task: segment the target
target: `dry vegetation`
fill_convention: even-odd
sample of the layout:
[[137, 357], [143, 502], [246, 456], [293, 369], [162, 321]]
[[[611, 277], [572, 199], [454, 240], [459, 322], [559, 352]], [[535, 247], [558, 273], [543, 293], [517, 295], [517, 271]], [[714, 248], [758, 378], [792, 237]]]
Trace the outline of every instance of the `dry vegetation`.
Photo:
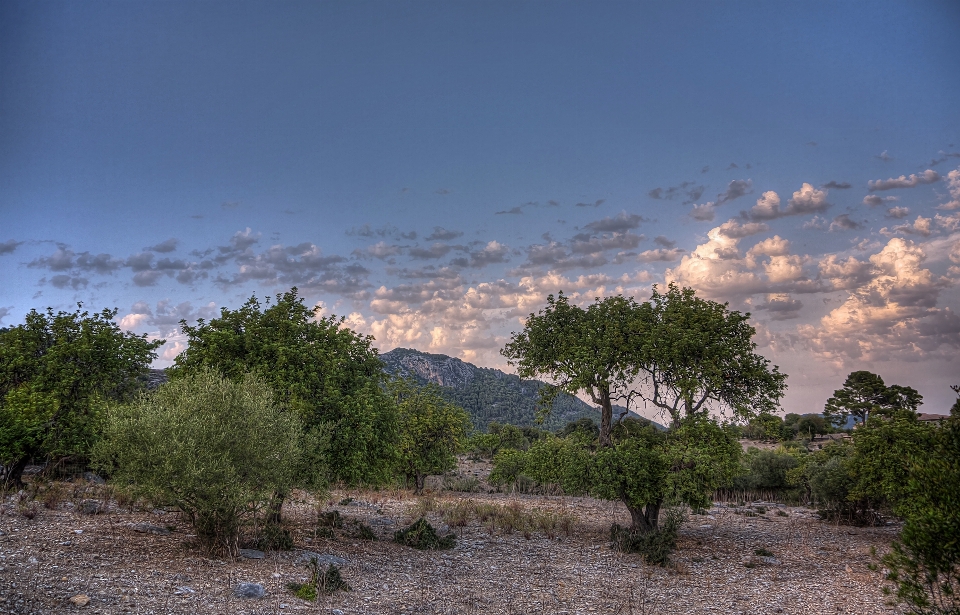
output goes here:
[[[292, 551], [268, 552], [264, 558], [228, 560], [202, 556], [191, 543], [190, 529], [176, 512], [143, 508], [120, 498], [108, 487], [81, 482], [46, 484], [32, 500], [10, 493], [3, 502], [0, 523], [0, 613], [197, 613], [228, 614], [302, 612], [355, 614], [652, 613], [846, 613], [859, 615], [901, 612], [884, 604], [880, 573], [868, 570], [872, 546], [883, 552], [895, 532], [892, 528], [855, 528], [824, 524], [809, 509], [789, 507], [746, 508], [718, 504], [704, 515], [692, 515], [681, 530], [678, 548], [668, 568], [645, 566], [638, 556], [611, 551], [607, 537], [611, 522], [627, 523], [628, 515], [622, 505], [589, 499], [522, 495], [440, 492], [416, 499], [407, 491], [336, 491], [321, 503], [303, 493], [283, 509], [296, 546]], [[307, 552], [326, 556], [325, 561], [342, 562], [342, 577], [354, 588], [307, 602], [294, 597], [285, 585], [308, 580]], [[392, 543], [393, 532], [423, 515], [440, 530], [457, 534], [457, 547], [446, 551], [419, 551]], [[367, 524], [379, 538], [371, 541], [349, 537], [346, 529], [333, 532], [317, 523], [322, 513], [338, 510], [349, 528], [351, 519]], [[242, 582], [260, 583], [267, 593], [260, 599], [236, 598], [232, 589]], [[78, 608], [69, 598], [84, 595], [89, 604]], [[101, 514], [83, 514], [96, 506], [92, 502], [104, 503]]]

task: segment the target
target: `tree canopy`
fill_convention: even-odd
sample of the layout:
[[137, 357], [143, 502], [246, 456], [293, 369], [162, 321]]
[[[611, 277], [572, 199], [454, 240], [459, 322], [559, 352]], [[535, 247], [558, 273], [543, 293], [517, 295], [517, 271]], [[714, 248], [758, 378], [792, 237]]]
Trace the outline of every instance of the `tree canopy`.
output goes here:
[[610, 433], [612, 425], [612, 403], [618, 399], [628, 403], [633, 396], [631, 386], [638, 373], [634, 340], [640, 308], [632, 298], [616, 296], [597, 301], [586, 309], [570, 304], [568, 299], [561, 291], [555, 299], [553, 295], [547, 297], [547, 306], [537, 314], [531, 314], [525, 324], [524, 330], [515, 334], [501, 352], [522, 378], [546, 377], [553, 381], [555, 389], [543, 389], [547, 392], [561, 390], [572, 394], [585, 393], [601, 408], [601, 423], [600, 440], [602, 445], [610, 445]]
[[837, 425], [844, 425], [850, 415], [862, 424], [866, 423], [870, 416], [875, 413], [888, 415], [900, 411], [915, 414], [922, 403], [922, 397], [914, 388], [896, 385], [887, 386], [879, 375], [866, 371], [854, 371], [848, 375], [841, 389], [836, 390], [831, 398], [827, 400], [824, 410], [824, 417]]
[[641, 399], [670, 415], [673, 424], [697, 414], [730, 410], [737, 419], [774, 411], [785, 391], [786, 376], [755, 350], [754, 329], [748, 323], [749, 315], [727, 309], [727, 305], [698, 298], [692, 289], [670, 285], [664, 294], [654, 288], [650, 301], [639, 304], [632, 298], [617, 296], [599, 299], [585, 309], [571, 304], [565, 295], [548, 296], [546, 308], [528, 318], [522, 331], [514, 334], [502, 353], [524, 378], [547, 377], [559, 389], [571, 393], [586, 393], [601, 409], [600, 445], [611, 445], [612, 401], [624, 401], [628, 409], [632, 400]]
[[660, 293], [655, 286], [649, 302], [644, 304], [643, 317], [639, 319], [637, 335], [637, 358], [646, 387], [638, 390], [642, 398], [668, 413], [675, 424], [685, 417], [714, 410], [722, 412], [731, 410], [734, 418], [749, 418], [758, 413], [770, 413], [776, 410], [786, 388], [786, 376], [768, 360], [755, 352], [754, 328], [747, 323], [750, 315], [727, 309], [727, 305], [696, 297], [694, 290], [670, 284], [666, 293]]
[[320, 315], [318, 310], [307, 307], [294, 287], [263, 307], [256, 297], [252, 297], [237, 310], [222, 308], [220, 317], [207, 322], [201, 320], [193, 327], [182, 321], [181, 326], [188, 339], [188, 348], [175, 359], [174, 378], [189, 374], [203, 366], [213, 367], [232, 379], [241, 380], [247, 372], [256, 373], [270, 385], [280, 401], [299, 414], [307, 431], [329, 430], [329, 478], [351, 484], [378, 483], [388, 480], [392, 473], [397, 432], [394, 407], [384, 390], [385, 376], [370, 337], [358, 334], [344, 326], [342, 317]]
[[148, 341], [146, 337], [123, 332], [114, 321], [117, 311], [108, 309], [91, 314], [79, 306], [75, 312], [29, 311], [24, 324], [0, 330], [0, 460], [6, 469], [5, 480], [19, 484], [24, 467], [30, 459], [74, 455], [85, 456], [97, 436], [98, 418], [102, 400], [128, 400], [142, 387], [140, 379], [156, 356], [155, 350], [165, 341]]

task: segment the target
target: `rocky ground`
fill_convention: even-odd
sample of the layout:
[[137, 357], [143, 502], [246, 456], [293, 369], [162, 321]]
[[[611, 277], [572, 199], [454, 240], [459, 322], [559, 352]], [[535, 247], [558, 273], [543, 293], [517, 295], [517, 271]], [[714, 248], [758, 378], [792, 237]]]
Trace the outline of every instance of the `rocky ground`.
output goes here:
[[[612, 522], [626, 523], [629, 517], [622, 505], [581, 498], [442, 492], [418, 498], [404, 491], [336, 492], [321, 503], [304, 494], [283, 509], [296, 544], [293, 550], [229, 559], [203, 557], [192, 544], [190, 528], [177, 513], [117, 504], [108, 487], [81, 481], [62, 485], [62, 499], [41, 496], [32, 502], [12, 493], [5, 498], [0, 516], [0, 613], [52, 613], [237, 614], [300, 612], [343, 614], [441, 614], [574, 613], [635, 614], [723, 613], [858, 614], [902, 613], [900, 609], [885, 605], [880, 572], [868, 570], [871, 547], [884, 552], [895, 533], [895, 528], [855, 528], [822, 523], [810, 510], [796, 507], [715, 505], [707, 514], [690, 516], [680, 532], [679, 546], [667, 568], [648, 566], [637, 556], [610, 550], [607, 531]], [[285, 585], [308, 579], [307, 560], [312, 553], [341, 566], [343, 579], [353, 587], [310, 603], [293, 596]], [[391, 542], [392, 533], [424, 512], [434, 525], [457, 534], [457, 547], [446, 551], [419, 551]], [[520, 518], [565, 520], [569, 526], [546, 530], [535, 525], [514, 528], [475, 518], [452, 522], [451, 511], [468, 502], [474, 507], [514, 511]], [[378, 540], [351, 539], [345, 531], [318, 528], [318, 514], [334, 510], [370, 526]], [[257, 584], [264, 592], [260, 598], [238, 597], [237, 589], [242, 583]]]

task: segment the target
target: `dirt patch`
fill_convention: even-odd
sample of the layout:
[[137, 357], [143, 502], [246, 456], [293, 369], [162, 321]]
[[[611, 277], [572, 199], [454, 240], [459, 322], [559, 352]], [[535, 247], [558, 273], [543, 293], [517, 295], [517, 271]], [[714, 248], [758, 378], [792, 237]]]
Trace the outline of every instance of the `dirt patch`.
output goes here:
[[[896, 532], [891, 528], [853, 528], [823, 523], [805, 508], [767, 507], [766, 512], [716, 505], [704, 515], [692, 515], [680, 531], [679, 546], [668, 569], [646, 566], [638, 556], [611, 551], [607, 533], [612, 522], [627, 523], [630, 517], [621, 505], [589, 499], [496, 494], [440, 493], [417, 498], [404, 491], [336, 492], [322, 503], [303, 494], [285, 507], [284, 514], [296, 544], [294, 551], [266, 553], [261, 559], [218, 559], [201, 557], [190, 545], [190, 529], [175, 512], [122, 507], [91, 485], [49, 509], [40, 505], [32, 519], [23, 516], [24, 504], [14, 495], [3, 501], [0, 527], [0, 613], [38, 613], [249, 614], [295, 612], [358, 614], [653, 613], [847, 613], [860, 615], [903, 612], [884, 604], [880, 573], [868, 570], [871, 546], [883, 552]], [[572, 526], [552, 534], [530, 527], [509, 529], [473, 518], [461, 527], [446, 525], [442, 511], [464, 502], [514, 509], [532, 518], [538, 513], [573, 517]], [[294, 597], [285, 585], [308, 580], [311, 553], [341, 565], [343, 579], [354, 589], [307, 602]], [[457, 534], [457, 547], [448, 551], [419, 551], [392, 543], [392, 533], [422, 514], [439, 529]], [[370, 526], [380, 539], [374, 541], [353, 539], [339, 533], [330, 539], [317, 524], [319, 513], [332, 511]], [[263, 598], [240, 598], [234, 594], [243, 582], [263, 587]], [[82, 514], [82, 503], [91, 500], [101, 501], [101, 514]]]

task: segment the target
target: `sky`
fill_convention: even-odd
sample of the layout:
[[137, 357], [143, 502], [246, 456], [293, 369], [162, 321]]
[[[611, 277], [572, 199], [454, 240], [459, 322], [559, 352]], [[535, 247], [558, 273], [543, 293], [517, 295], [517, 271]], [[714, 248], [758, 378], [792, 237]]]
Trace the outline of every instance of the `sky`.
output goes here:
[[946, 413], [955, 397], [948, 385], [960, 383], [960, 3], [953, 1], [801, 2], [347, 1], [301, 2], [69, 2], [9, 0], [0, 4], [0, 326], [20, 325], [29, 309], [118, 308], [117, 323], [126, 330], [166, 340], [155, 366], [168, 366], [186, 344], [178, 325], [297, 287], [306, 301], [374, 339], [380, 351], [407, 346], [511, 371], [498, 351], [550, 295], [562, 291], [580, 306], [617, 293], [647, 299], [653, 286], [674, 282], [751, 315], [759, 351], [789, 376], [784, 412], [817, 412], [850, 372], [864, 369], [920, 391], [926, 412]]

